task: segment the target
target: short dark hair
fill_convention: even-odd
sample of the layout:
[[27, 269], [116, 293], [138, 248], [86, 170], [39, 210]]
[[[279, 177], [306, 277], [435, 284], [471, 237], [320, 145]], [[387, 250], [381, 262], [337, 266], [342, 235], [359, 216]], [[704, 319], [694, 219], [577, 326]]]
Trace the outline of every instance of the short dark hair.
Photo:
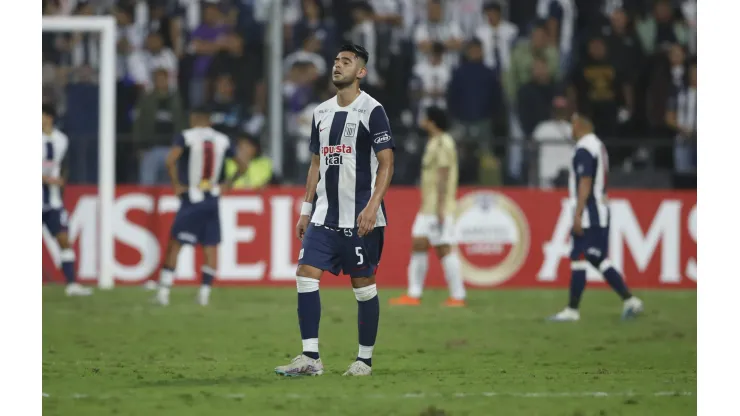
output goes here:
[[45, 114], [52, 118], [56, 118], [57, 112], [56, 114], [56, 110], [54, 106], [50, 104], [45, 104], [43, 105], [42, 106], [42, 114]]
[[206, 104], [200, 104], [202, 105], [197, 105], [192, 107], [190, 111], [190, 115], [210, 116], [211, 112], [212, 114], [212, 109], [210, 105]]
[[427, 119], [432, 122], [440, 129], [444, 131], [448, 130], [449, 123], [447, 113], [442, 108], [431, 106], [426, 111]]
[[359, 45], [355, 44], [345, 44], [340, 48], [339, 52], [350, 52], [354, 54], [359, 58], [363, 60], [366, 65], [369, 61], [369, 54], [367, 50], [363, 47]]
[[443, 43], [439, 42], [434, 42], [432, 45], [432, 54], [438, 56], [444, 54], [445, 50], [445, 47]]

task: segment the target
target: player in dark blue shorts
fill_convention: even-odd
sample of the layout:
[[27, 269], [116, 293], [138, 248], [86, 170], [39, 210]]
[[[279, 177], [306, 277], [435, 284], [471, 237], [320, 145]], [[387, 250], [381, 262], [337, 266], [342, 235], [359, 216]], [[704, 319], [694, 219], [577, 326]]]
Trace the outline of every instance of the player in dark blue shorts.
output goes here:
[[363, 376], [372, 374], [372, 355], [377, 335], [379, 318], [379, 303], [375, 278], [382, 254], [384, 231], [387, 221], [383, 200], [393, 174], [393, 142], [387, 116], [382, 106], [373, 98], [359, 88], [359, 80], [367, 75], [368, 54], [361, 46], [347, 45], [340, 49], [333, 67], [333, 81], [338, 90], [337, 95], [321, 104], [314, 110], [310, 148], [313, 154], [307, 180], [306, 193], [296, 234], [302, 241], [296, 280], [297, 284], [299, 324], [303, 347], [302, 352], [288, 364], [274, 368], [277, 374], [289, 376], [320, 375], [324, 370], [319, 354], [318, 335], [321, 307], [319, 292], [319, 280], [324, 272], [349, 275], [358, 304], [359, 351], [356, 358], [344, 375]]
[[[208, 305], [212, 285], [217, 269], [217, 248], [221, 240], [221, 233], [219, 209], [219, 197], [223, 191], [230, 189], [232, 180], [245, 172], [247, 165], [237, 156], [228, 137], [210, 127], [210, 112], [204, 108], [193, 109], [190, 117], [191, 127], [177, 136], [167, 159], [167, 167], [175, 193], [180, 199], [181, 204], [173, 223], [162, 269], [160, 273], [159, 286], [156, 301], [162, 305], [169, 305], [170, 288], [173, 284], [178, 255], [183, 244], [199, 245], [203, 248], [204, 262], [202, 269], [202, 282], [197, 301], [202, 305]], [[224, 183], [223, 172], [225, 158], [234, 158], [239, 166], [238, 171]]]

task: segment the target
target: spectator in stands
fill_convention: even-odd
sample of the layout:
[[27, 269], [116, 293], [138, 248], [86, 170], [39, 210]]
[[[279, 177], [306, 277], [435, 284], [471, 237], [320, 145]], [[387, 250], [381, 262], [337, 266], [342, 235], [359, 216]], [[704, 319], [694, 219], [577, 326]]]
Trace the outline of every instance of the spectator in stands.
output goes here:
[[510, 69], [511, 61], [511, 53], [512, 47], [519, 33], [517, 26], [508, 21], [503, 19], [502, 15], [501, 4], [497, 2], [489, 2], [484, 5], [485, 22], [476, 29], [475, 36], [482, 41], [484, 56], [484, 63], [489, 67], [503, 73]]
[[696, 62], [692, 62], [688, 71], [688, 85], [679, 89], [671, 101], [666, 116], [666, 124], [675, 131], [674, 160], [674, 168], [676, 172], [682, 174], [694, 172], [696, 168], [697, 130], [697, 69]]
[[439, 42], [443, 44], [448, 53], [445, 58], [447, 64], [452, 66], [457, 65], [459, 52], [463, 44], [464, 38], [461, 30], [458, 24], [454, 21], [445, 21], [443, 13], [443, 8], [440, 0], [427, 0], [427, 16], [426, 20], [419, 23], [414, 30], [413, 41], [417, 48], [417, 54], [416, 61], [419, 62], [427, 58], [432, 51], [432, 46], [435, 42]]
[[302, 48], [288, 55], [285, 59], [283, 65], [284, 71], [287, 73], [296, 62], [311, 62], [316, 68], [319, 76], [327, 75], [327, 66], [325, 58], [320, 53], [322, 49], [322, 42], [316, 32], [311, 32], [303, 41]]
[[500, 108], [500, 86], [498, 78], [495, 72], [483, 63], [482, 46], [480, 40], [472, 39], [466, 49], [466, 60], [453, 72], [452, 79], [447, 90], [447, 102], [451, 114], [454, 118], [454, 126], [455, 136], [477, 143], [480, 149], [485, 152], [492, 153], [492, 118], [495, 110]]
[[544, 188], [550, 188], [554, 186], [562, 187], [567, 186], [567, 172], [572, 156], [572, 129], [569, 119], [569, 112], [566, 97], [558, 96], [552, 100], [552, 117], [548, 120], [539, 123], [532, 134], [533, 140], [539, 143], [538, 152], [538, 173], [540, 186]]
[[689, 34], [687, 28], [683, 23], [674, 20], [673, 10], [670, 0], [656, 0], [654, 4], [652, 15], [637, 24], [637, 31], [643, 47], [647, 54], [652, 54], [660, 49], [667, 48], [676, 43], [683, 45], [687, 45]]
[[209, 97], [212, 97], [215, 84], [218, 77], [223, 74], [230, 74], [236, 89], [236, 94], [243, 103], [248, 104], [253, 102], [255, 95], [255, 90], [260, 82], [262, 75], [262, 68], [261, 63], [258, 58], [253, 54], [246, 54], [243, 39], [241, 35], [234, 30], [224, 35], [222, 48], [214, 55], [208, 70], [208, 75]]
[[[260, 142], [246, 134], [243, 133], [238, 136], [237, 143], [237, 150], [239, 157], [247, 161], [248, 167], [245, 173], [241, 176], [234, 179], [233, 183], [234, 189], [248, 189], [252, 190], [261, 189], [267, 186], [271, 181], [273, 174], [272, 163], [271, 159], [262, 154]], [[237, 163], [232, 159], [228, 159], [225, 164], [225, 177], [230, 178], [237, 172], [238, 168]]]
[[203, 5], [203, 21], [192, 33], [190, 46], [194, 56], [190, 73], [189, 91], [190, 105], [195, 106], [202, 104], [205, 100], [206, 86], [206, 81], [209, 67], [215, 54], [223, 48], [225, 41], [225, 36], [227, 29], [223, 22], [223, 16], [220, 10], [216, 4], [207, 3]]
[[[633, 109], [632, 94], [631, 86], [615, 64], [609, 57], [606, 45], [603, 39], [599, 37], [593, 37], [588, 43], [588, 54], [585, 58], [573, 71], [568, 89], [569, 98], [577, 110], [591, 114], [595, 127], [596, 134], [603, 138], [614, 138], [617, 134], [619, 122], [628, 120]], [[612, 156], [616, 156], [616, 152], [612, 152]]]
[[184, 52], [184, 42], [182, 38], [182, 18], [175, 12], [175, 8], [171, 0], [148, 0], [147, 17], [146, 26], [149, 33], [156, 33], [161, 36], [164, 46], [174, 52], [177, 57], [182, 57]]
[[[463, 39], [469, 39], [474, 37], [476, 29], [484, 22], [485, 17], [481, 16], [480, 12], [485, 6], [484, 0], [456, 0], [454, 1], [448, 1], [444, 2], [445, 9], [444, 10], [445, 15], [448, 19], [457, 23], [461, 30]], [[524, 0], [516, 0], [518, 2]]]
[[417, 63], [413, 68], [412, 95], [417, 98], [418, 116], [417, 120], [421, 121], [428, 107], [437, 107], [443, 109], [447, 109], [446, 96], [447, 88], [451, 78], [452, 74], [450, 66], [444, 62], [445, 49], [443, 44], [439, 42], [435, 42], [432, 47], [431, 53], [429, 59]]
[[126, 63], [130, 55], [138, 51], [143, 47], [144, 41], [146, 35], [143, 29], [134, 23], [133, 8], [125, 5], [118, 5], [115, 10], [115, 14], [118, 30], [117, 44], [118, 60], [119, 76], [123, 76], [127, 75], [128, 71]]
[[516, 108], [516, 99], [519, 89], [524, 85], [529, 82], [532, 74], [532, 69], [536, 58], [543, 59], [547, 64], [548, 72], [551, 79], [556, 80], [559, 74], [558, 70], [559, 64], [558, 52], [556, 48], [548, 44], [548, 36], [543, 25], [539, 24], [532, 29], [529, 40], [524, 40], [519, 42], [512, 53], [510, 69], [504, 73], [505, 88], [509, 101], [509, 105]]
[[128, 59], [128, 67], [130, 76], [135, 84], [144, 89], [151, 89], [153, 82], [151, 76], [155, 69], [164, 69], [169, 73], [171, 86], [174, 87], [177, 83], [178, 60], [173, 51], [169, 48], [165, 46], [161, 35], [157, 31], [149, 34], [146, 41], [146, 46], [144, 49], [131, 54]]
[[302, 0], [301, 4], [303, 12], [301, 19], [297, 22], [293, 31], [293, 39], [292, 46], [296, 49], [302, 46], [304, 39], [314, 36], [320, 40], [321, 46], [321, 50], [317, 52], [325, 59], [335, 52], [336, 32], [331, 21], [324, 19], [324, 14], [323, 9], [317, 0]]
[[686, 54], [684, 48], [677, 43], [667, 49], [667, 53], [660, 53], [653, 57], [649, 84], [647, 93], [648, 119], [654, 127], [658, 127], [659, 133], [664, 123], [668, 103], [675, 94], [686, 86], [687, 62]]
[[170, 75], [166, 69], [156, 69], [152, 75], [154, 87], [151, 91], [147, 92], [139, 99], [136, 109], [136, 117], [133, 127], [133, 134], [134, 146], [140, 155], [139, 180], [142, 185], [153, 185], [167, 183], [168, 177], [165, 168], [165, 161], [174, 135], [185, 127], [185, 116], [180, 95], [170, 82]]
[[574, 0], [539, 0], [537, 6], [537, 14], [539, 18], [544, 20], [550, 43], [558, 49], [560, 58], [560, 68], [561, 72], [566, 72], [569, 68], [571, 52], [572, 52], [576, 13], [576, 8]]
[[519, 113], [519, 119], [524, 133], [526, 137], [530, 137], [536, 126], [543, 121], [548, 119], [552, 111], [552, 105], [555, 94], [555, 85], [550, 75], [546, 60], [537, 56], [533, 63], [531, 80], [519, 89], [517, 102]]
[[353, 5], [352, 12], [352, 20], [354, 24], [351, 30], [350, 37], [351, 42], [356, 44], [363, 45], [368, 52], [371, 60], [366, 64], [367, 74], [364, 80], [364, 85], [368, 88], [371, 95], [377, 98], [381, 93], [378, 89], [383, 87], [384, 83], [377, 68], [377, 59], [372, 59], [377, 56], [378, 49], [377, 38], [377, 33], [374, 22], [374, 12], [371, 6], [364, 0]]
[[213, 128], [225, 134], [229, 135], [241, 128], [244, 116], [244, 106], [235, 94], [235, 85], [230, 74], [225, 73], [218, 76], [215, 81], [214, 95], [210, 104], [211, 114], [211, 123]]
[[640, 74], [644, 59], [644, 55], [640, 41], [636, 33], [630, 24], [630, 18], [624, 9], [618, 8], [613, 10], [610, 16], [610, 25], [606, 32], [607, 36], [606, 38], [607, 48], [612, 60], [617, 64], [620, 71], [632, 82], [636, 82], [636, 79]]

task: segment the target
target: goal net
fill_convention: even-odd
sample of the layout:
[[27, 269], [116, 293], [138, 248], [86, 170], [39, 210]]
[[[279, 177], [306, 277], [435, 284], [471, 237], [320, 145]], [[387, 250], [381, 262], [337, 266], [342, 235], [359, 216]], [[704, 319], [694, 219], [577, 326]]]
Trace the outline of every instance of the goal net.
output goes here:
[[[82, 91], [88, 95], [78, 94], [89, 98], [91, 91], [98, 104], [97, 120], [78, 118], [77, 132], [83, 132], [93, 126], [88, 137], [80, 137], [86, 134], [67, 132], [70, 140], [70, 148], [67, 155], [70, 165], [71, 183], [96, 183], [98, 195], [96, 207], [97, 223], [97, 267], [98, 285], [102, 290], [114, 287], [114, 241], [113, 224], [114, 220], [116, 115], [116, 24], [113, 16], [88, 17], [80, 16], [43, 16], [42, 27], [44, 35], [54, 34], [52, 42], [67, 44], [68, 56], [74, 58], [76, 53], [89, 53], [86, 42], [95, 42], [95, 65], [91, 67], [86, 65], [74, 67], [68, 59], [55, 65], [45, 65], [44, 74], [45, 101], [56, 106], [62, 119], [65, 115], [80, 109], [80, 103], [70, 103], [67, 96]], [[59, 249], [45, 230], [44, 245], [55, 262], [59, 265]], [[81, 153], [76, 153], [80, 148], [97, 149], [94, 163], [89, 163], [92, 158], [79, 157]], [[70, 224], [70, 238], [75, 239], [74, 225]], [[91, 172], [90, 166], [97, 164], [97, 172]], [[86, 84], [76, 90], [77, 84]], [[80, 46], [74, 49], [69, 45]], [[91, 141], [95, 146], [88, 146]]]

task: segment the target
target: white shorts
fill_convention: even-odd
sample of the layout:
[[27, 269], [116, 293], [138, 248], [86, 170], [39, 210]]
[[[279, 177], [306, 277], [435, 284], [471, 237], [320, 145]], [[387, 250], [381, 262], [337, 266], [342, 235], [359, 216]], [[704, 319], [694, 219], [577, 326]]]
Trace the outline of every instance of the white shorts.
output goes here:
[[454, 217], [447, 215], [444, 220], [444, 224], [440, 228], [437, 215], [418, 213], [412, 227], [412, 238], [427, 238], [431, 246], [452, 245], [456, 244]]

